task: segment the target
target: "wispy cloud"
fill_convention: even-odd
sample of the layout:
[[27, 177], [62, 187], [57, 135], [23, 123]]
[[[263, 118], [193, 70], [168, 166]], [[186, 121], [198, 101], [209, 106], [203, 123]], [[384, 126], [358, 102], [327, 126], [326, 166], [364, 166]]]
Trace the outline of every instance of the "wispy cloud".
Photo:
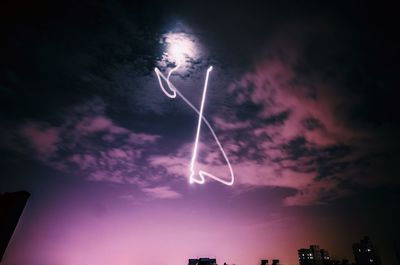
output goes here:
[[60, 141], [60, 132], [58, 128], [52, 127], [48, 124], [44, 123], [28, 122], [21, 127], [20, 132], [21, 136], [25, 138], [29, 142], [30, 146], [36, 154], [38, 158], [42, 160], [46, 159], [54, 154], [57, 150], [57, 145]]
[[21, 125], [19, 129], [19, 135], [29, 148], [22, 148], [23, 152], [32, 156], [49, 166], [59, 170], [85, 176], [88, 180], [105, 182], [134, 184], [140, 186], [146, 186], [151, 179], [145, 176], [149, 174], [141, 164], [145, 153], [154, 146], [154, 144], [160, 137], [159, 135], [149, 134], [142, 132], [136, 132], [117, 124], [104, 114], [104, 104], [97, 100], [93, 102], [89, 102], [85, 105], [75, 107], [65, 116], [62, 124], [56, 127], [41, 121], [30, 121]]
[[146, 193], [152, 197], [156, 199], [175, 199], [181, 197], [181, 194], [173, 190], [168, 186], [157, 186], [159, 187], [147, 188], [143, 188], [142, 190]]

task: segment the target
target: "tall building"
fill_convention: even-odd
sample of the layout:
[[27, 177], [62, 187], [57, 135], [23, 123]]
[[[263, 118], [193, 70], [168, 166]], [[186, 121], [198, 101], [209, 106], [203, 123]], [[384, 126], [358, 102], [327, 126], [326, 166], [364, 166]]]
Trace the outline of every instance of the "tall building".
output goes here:
[[27, 191], [18, 191], [20, 192], [6, 193], [0, 193], [0, 263], [9, 242], [13, 234], [28, 199], [30, 195]]
[[[331, 261], [328, 253], [326, 250], [320, 249], [318, 245], [312, 245], [307, 249], [303, 248], [298, 250], [298, 253], [300, 265], [325, 265], [325, 264], [329, 265], [331, 264], [327, 261]], [[326, 261], [324, 264], [324, 257]]]
[[303, 248], [298, 250], [299, 261], [300, 265], [314, 265], [314, 259], [312, 255], [311, 251], [312, 250]]
[[272, 265], [279, 265], [279, 260], [277, 259], [273, 259], [272, 261]]
[[204, 258], [201, 258], [197, 259], [189, 259], [188, 261], [188, 265], [217, 265], [216, 260], [217, 259]]
[[381, 260], [378, 251], [377, 247], [373, 244], [368, 236], [366, 236], [361, 241], [357, 243], [354, 243], [352, 247], [353, 249], [353, 254], [357, 265], [381, 265]]
[[310, 248], [312, 254], [314, 259], [314, 264], [317, 265], [323, 265], [321, 254], [321, 251], [319, 246], [317, 245], [311, 245]]
[[261, 265], [268, 265], [268, 260], [261, 260]]

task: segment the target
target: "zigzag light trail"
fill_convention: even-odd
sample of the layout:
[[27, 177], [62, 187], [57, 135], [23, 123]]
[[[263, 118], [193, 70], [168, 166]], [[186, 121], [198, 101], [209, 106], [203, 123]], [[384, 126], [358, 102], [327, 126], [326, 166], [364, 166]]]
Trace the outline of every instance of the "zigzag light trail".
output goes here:
[[[234, 175], [232, 167], [226, 154], [217, 136], [212, 127], [208, 121], [203, 115], [203, 111], [205, 102], [208, 83], [209, 75], [212, 70], [212, 65], [208, 68], [203, 89], [202, 101], [201, 102], [200, 111], [185, 97], [182, 94], [169, 80], [173, 72], [177, 70], [181, 66], [179, 64], [168, 72], [167, 78], [164, 76], [161, 71], [157, 68], [154, 69], [159, 82], [160, 87], [164, 94], [170, 98], [176, 98], [176, 95], [179, 95], [184, 101], [187, 104], [199, 115], [198, 123], [192, 156], [190, 166], [190, 171], [189, 182], [192, 183], [205, 184], [205, 177], [208, 177], [229, 186], [233, 185], [234, 181]], [[230, 172], [231, 180], [229, 181], [224, 180], [208, 172], [201, 170], [197, 172], [200, 178], [196, 179], [194, 176], [196, 175], [195, 165], [197, 161], [198, 145], [201, 127], [201, 122], [204, 122], [210, 131], [218, 146], [226, 162]], [[165, 81], [168, 87], [169, 91], [165, 88], [162, 82], [162, 78]]]

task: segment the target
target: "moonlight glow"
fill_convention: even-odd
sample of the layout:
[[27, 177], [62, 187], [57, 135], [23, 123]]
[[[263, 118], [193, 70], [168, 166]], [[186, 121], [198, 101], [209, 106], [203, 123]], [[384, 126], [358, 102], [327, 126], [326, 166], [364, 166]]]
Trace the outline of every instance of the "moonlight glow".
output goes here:
[[172, 34], [167, 35], [166, 41], [168, 45], [168, 49], [167, 53], [171, 56], [174, 61], [178, 63], [178, 64], [183, 62], [183, 60], [187, 57], [193, 57], [195, 53], [195, 46], [193, 42], [183, 34], [172, 33], [174, 34]]
[[166, 45], [166, 51], [164, 54], [167, 60], [168, 61], [173, 63], [178, 66], [178, 65], [184, 67], [189, 60], [193, 60], [197, 59], [198, 55], [198, 51], [199, 47], [197, 47], [195, 39], [192, 36], [185, 33], [168, 33], [164, 35], [164, 42]]

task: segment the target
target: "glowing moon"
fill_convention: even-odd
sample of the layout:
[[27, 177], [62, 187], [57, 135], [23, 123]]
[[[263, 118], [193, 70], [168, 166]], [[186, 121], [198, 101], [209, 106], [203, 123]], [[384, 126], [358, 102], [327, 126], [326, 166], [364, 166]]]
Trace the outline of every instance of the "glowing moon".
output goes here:
[[185, 33], [168, 33], [164, 35], [167, 46], [166, 54], [167, 56], [167, 60], [174, 63], [178, 65], [184, 66], [187, 60], [196, 59], [198, 55], [197, 49], [194, 38], [189, 35]]
[[[198, 114], [198, 123], [195, 140], [193, 147], [193, 151], [189, 169], [189, 183], [205, 184], [205, 177], [210, 178], [229, 186], [233, 185], [234, 181], [234, 175], [232, 167], [228, 158], [217, 136], [209, 122], [203, 115], [203, 111], [205, 102], [209, 76], [212, 69], [211, 66], [208, 68], [203, 89], [201, 104], [200, 109], [196, 107], [171, 83], [170, 78], [173, 73], [189, 68], [187, 64], [197, 60], [201, 53], [194, 36], [182, 32], [178, 33], [170, 32], [171, 33], [164, 34], [162, 39], [165, 44], [167, 44], [166, 50], [163, 54], [163, 58], [161, 62], [159, 62], [159, 66], [169, 68], [166, 77], [159, 68], [155, 67], [154, 71], [155, 71], [162, 92], [168, 97], [172, 99], [176, 98], [177, 95]], [[224, 158], [229, 170], [230, 176], [230, 180], [225, 180], [203, 170], [197, 168], [197, 158], [200, 133], [202, 122], [206, 125], [218, 146], [221, 153]], [[170, 63], [174, 64], [172, 70]]]

